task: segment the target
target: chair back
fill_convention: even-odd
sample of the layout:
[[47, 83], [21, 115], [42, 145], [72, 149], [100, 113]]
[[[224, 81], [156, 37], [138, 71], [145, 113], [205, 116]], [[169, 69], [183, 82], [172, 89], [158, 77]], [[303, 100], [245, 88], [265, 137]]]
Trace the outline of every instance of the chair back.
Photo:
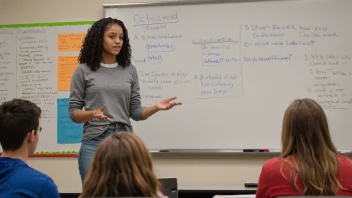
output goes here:
[[162, 188], [161, 190], [163, 194], [169, 198], [178, 198], [178, 191], [177, 178], [159, 178], [159, 182], [160, 182]]

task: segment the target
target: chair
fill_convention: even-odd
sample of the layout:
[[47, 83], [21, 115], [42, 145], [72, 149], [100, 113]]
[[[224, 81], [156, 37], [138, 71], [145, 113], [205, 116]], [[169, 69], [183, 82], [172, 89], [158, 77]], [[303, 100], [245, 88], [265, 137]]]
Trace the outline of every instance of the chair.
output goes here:
[[164, 195], [169, 197], [170, 198], [178, 198], [178, 191], [177, 178], [160, 178], [158, 179], [160, 183], [162, 188], [161, 190]]

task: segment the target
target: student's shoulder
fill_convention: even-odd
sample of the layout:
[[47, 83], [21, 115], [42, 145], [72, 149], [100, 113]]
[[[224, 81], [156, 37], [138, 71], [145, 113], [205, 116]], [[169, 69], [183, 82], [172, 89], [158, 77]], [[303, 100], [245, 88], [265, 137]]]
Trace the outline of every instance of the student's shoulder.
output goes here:
[[29, 180], [33, 181], [34, 180], [38, 182], [46, 182], [51, 180], [52, 181], [51, 177], [50, 177], [44, 173], [41, 172], [37, 170], [30, 167], [29, 167], [27, 168], [26, 168], [24, 175], [31, 176], [30, 178], [32, 178]]
[[275, 157], [271, 159], [266, 161], [263, 165], [263, 168], [268, 168], [278, 166], [282, 164], [282, 158], [279, 157]]
[[28, 166], [29, 167], [24, 168], [18, 172], [17, 177], [15, 177], [25, 183], [29, 184], [33, 184], [34, 183], [39, 186], [44, 184], [48, 182], [52, 182], [52, 179], [47, 175], [39, 171]]
[[32, 187], [34, 191], [42, 191], [39, 189], [47, 188], [51, 188], [52, 190], [56, 190], [57, 188], [56, 184], [53, 181], [49, 176], [39, 171], [28, 166], [24, 168], [17, 172], [16, 176], [12, 178], [20, 183], [17, 183], [22, 186]]
[[36, 182], [37, 184], [41, 186], [42, 191], [45, 190], [43, 191], [53, 192], [57, 192], [57, 187], [52, 178], [45, 174], [35, 169], [31, 168], [30, 168], [33, 175], [32, 174], [33, 178], [32, 181]]
[[341, 155], [338, 156], [339, 161], [339, 165], [342, 167], [349, 168], [347, 169], [352, 169], [352, 160], [349, 158], [345, 156]]
[[287, 169], [286, 168], [286, 166], [282, 158], [278, 157], [276, 157], [266, 161], [263, 165], [261, 170], [261, 174], [264, 176], [270, 177], [274, 177], [276, 178], [281, 177], [282, 173], [281, 172], [281, 168]]

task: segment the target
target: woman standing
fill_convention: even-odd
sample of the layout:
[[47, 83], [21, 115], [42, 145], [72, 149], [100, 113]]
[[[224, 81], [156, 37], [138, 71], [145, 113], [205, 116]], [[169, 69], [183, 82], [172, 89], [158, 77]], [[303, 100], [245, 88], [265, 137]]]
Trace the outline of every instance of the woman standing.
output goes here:
[[136, 68], [131, 63], [131, 48], [129, 42], [128, 32], [123, 22], [119, 20], [110, 18], [103, 18], [93, 24], [86, 34], [79, 58], [79, 65], [75, 70], [71, 80], [69, 110], [70, 116], [73, 121], [79, 123], [84, 123], [84, 129], [83, 136], [78, 158], [79, 169], [82, 182], [84, 180], [94, 153], [99, 143], [108, 135], [112, 132], [119, 131], [123, 131], [132, 132], [132, 128], [130, 118], [137, 121], [146, 119], [160, 110], [167, 110], [182, 103], [172, 101], [176, 99], [176, 97], [163, 100], [151, 107], [142, 107], [141, 102], [139, 82]]

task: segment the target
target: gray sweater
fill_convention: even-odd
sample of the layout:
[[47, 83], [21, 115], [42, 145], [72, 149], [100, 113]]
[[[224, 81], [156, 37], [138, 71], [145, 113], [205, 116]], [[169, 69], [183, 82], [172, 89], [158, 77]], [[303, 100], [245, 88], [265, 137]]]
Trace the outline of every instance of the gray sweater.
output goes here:
[[72, 121], [74, 112], [79, 109], [90, 110], [96, 110], [105, 104], [104, 114], [110, 118], [110, 121], [102, 121], [95, 118], [84, 124], [84, 129], [83, 140], [93, 139], [103, 133], [111, 123], [118, 122], [125, 124], [127, 131], [133, 131], [130, 119], [131, 118], [136, 121], [143, 120], [142, 111], [139, 82], [137, 70], [134, 66], [123, 67], [119, 66], [111, 68], [102, 66], [94, 72], [85, 64], [80, 64], [75, 70], [72, 76], [70, 88], [69, 113]]

